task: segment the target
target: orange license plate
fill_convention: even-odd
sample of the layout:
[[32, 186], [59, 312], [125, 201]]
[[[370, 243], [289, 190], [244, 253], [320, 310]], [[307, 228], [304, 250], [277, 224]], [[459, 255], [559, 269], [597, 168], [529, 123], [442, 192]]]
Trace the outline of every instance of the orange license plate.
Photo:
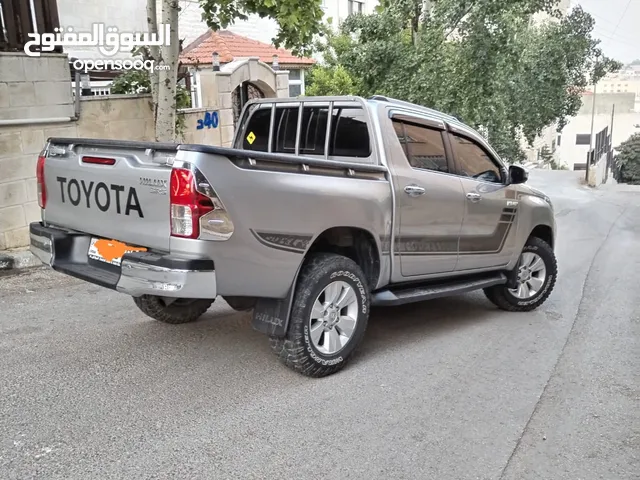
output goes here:
[[96, 238], [92, 238], [91, 241], [88, 253], [89, 258], [113, 265], [120, 266], [122, 258], [125, 253], [136, 252], [144, 252], [148, 250], [143, 247], [134, 247], [118, 241]]

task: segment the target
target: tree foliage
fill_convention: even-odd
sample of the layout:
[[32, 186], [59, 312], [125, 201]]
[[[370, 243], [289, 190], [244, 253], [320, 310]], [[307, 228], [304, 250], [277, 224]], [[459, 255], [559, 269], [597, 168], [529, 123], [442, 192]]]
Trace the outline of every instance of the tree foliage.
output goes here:
[[640, 133], [636, 133], [615, 149], [619, 152], [614, 161], [614, 171], [616, 174], [616, 179], [619, 183], [640, 184]]
[[305, 55], [311, 53], [314, 38], [324, 30], [322, 20], [324, 12], [321, 7], [321, 0], [200, 0], [200, 5], [203, 11], [202, 18], [213, 31], [226, 28], [236, 20], [247, 20], [249, 14], [256, 14], [262, 18], [268, 17], [274, 19], [279, 24], [279, 30], [273, 42], [276, 47], [284, 46], [295, 54]]
[[[148, 94], [152, 93], [152, 81], [150, 72], [146, 70], [130, 70], [115, 78], [110, 87], [111, 94], [131, 95], [134, 94]], [[175, 103], [177, 109], [191, 108], [191, 97], [188, 90], [183, 85], [176, 85]], [[179, 137], [184, 133], [185, 126], [184, 117], [178, 112], [175, 119], [175, 132]], [[153, 113], [156, 104], [152, 101], [151, 107]]]
[[308, 83], [306, 87], [306, 95], [311, 96], [336, 95], [356, 95], [359, 91], [356, 83], [343, 66], [339, 65], [335, 67], [319, 66], [315, 66], [308, 72]]
[[[482, 127], [494, 147], [507, 161], [523, 161], [520, 137], [530, 142], [546, 127], [555, 124], [562, 129], [567, 118], [576, 114], [581, 106], [581, 94], [586, 86], [621, 66], [603, 55], [591, 33], [594, 26], [594, 19], [578, 5], [567, 17], [561, 17], [557, 8], [558, 0], [432, 0], [388, 0], [382, 3], [378, 13], [371, 15], [351, 15], [341, 26], [339, 35], [329, 40], [323, 53], [354, 78], [360, 95], [383, 94], [444, 111], [477, 128]], [[532, 23], [535, 12], [545, 12], [558, 20], [538, 25]]]

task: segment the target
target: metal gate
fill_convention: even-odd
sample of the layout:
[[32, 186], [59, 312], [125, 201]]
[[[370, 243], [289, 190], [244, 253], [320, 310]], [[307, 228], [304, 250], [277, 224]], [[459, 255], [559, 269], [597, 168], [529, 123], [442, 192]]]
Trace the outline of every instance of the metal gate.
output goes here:
[[236, 88], [232, 93], [232, 104], [233, 112], [234, 130], [243, 107], [249, 100], [254, 99], [264, 98], [263, 92], [256, 86], [250, 82], [244, 82]]

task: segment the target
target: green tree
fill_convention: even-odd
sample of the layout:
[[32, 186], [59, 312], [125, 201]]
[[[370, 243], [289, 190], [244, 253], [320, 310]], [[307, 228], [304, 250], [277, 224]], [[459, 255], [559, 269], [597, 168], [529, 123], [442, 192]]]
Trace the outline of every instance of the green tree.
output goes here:
[[247, 20], [249, 14], [256, 14], [262, 18], [268, 17], [274, 19], [280, 26], [276, 36], [272, 41], [276, 47], [283, 46], [296, 54], [304, 55], [312, 52], [313, 42], [316, 36], [325, 32], [322, 20], [324, 12], [321, 7], [321, 0], [200, 0], [200, 5], [203, 11], [202, 18], [213, 31], [226, 28], [236, 20]]
[[[152, 93], [152, 79], [150, 73], [146, 70], [130, 70], [115, 78], [110, 87], [110, 93], [115, 94], [127, 95], [136, 94], [147, 94]], [[176, 109], [183, 109], [191, 107], [191, 96], [186, 88], [179, 84], [175, 88], [175, 99]], [[179, 136], [183, 136], [185, 125], [183, 116], [178, 113], [175, 118], [175, 133]], [[153, 100], [150, 106], [154, 110]]]
[[338, 37], [330, 38], [323, 52], [330, 51], [329, 58], [335, 57], [334, 65], [342, 65], [352, 78], [357, 78], [358, 93], [364, 96], [383, 94], [434, 108], [453, 115], [475, 127], [485, 127], [491, 144], [509, 162], [523, 161], [524, 157], [520, 139], [524, 138], [530, 143], [549, 125], [564, 126], [567, 118], [576, 114], [581, 104], [581, 94], [586, 86], [621, 66], [603, 55], [591, 33], [594, 25], [593, 18], [580, 7], [575, 7], [568, 16], [536, 27], [532, 22], [534, 13], [543, 11], [559, 18], [557, 0], [401, 0], [384, 3], [375, 15], [351, 15], [342, 25]]
[[615, 149], [619, 151], [614, 160], [614, 171], [616, 180], [620, 183], [636, 184], [640, 184], [640, 133], [636, 133]]
[[306, 95], [311, 96], [336, 95], [356, 95], [359, 91], [356, 83], [343, 66], [339, 65], [335, 67], [325, 66], [315, 66], [310, 70], [308, 78], [308, 84], [306, 88]]

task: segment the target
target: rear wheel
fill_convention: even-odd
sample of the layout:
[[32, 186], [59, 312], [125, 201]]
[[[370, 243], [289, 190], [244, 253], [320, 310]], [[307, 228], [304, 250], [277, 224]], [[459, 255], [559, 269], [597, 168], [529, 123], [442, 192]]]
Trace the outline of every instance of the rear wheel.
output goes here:
[[192, 322], [196, 320], [206, 312], [214, 300], [204, 299], [188, 299], [163, 297], [148, 295], [144, 295], [140, 297], [133, 297], [134, 302], [139, 309], [148, 316], [154, 319], [165, 323], [174, 324], [180, 324]]
[[517, 269], [517, 288], [511, 289], [504, 285], [498, 285], [484, 290], [487, 297], [490, 301], [500, 308], [507, 311], [531, 311], [537, 308], [545, 302], [551, 293], [555, 285], [557, 274], [557, 262], [552, 248], [543, 240], [532, 236], [527, 242], [520, 256]]
[[365, 276], [360, 268], [353, 260], [337, 254], [321, 253], [312, 257], [303, 267], [297, 283], [287, 335], [283, 338], [271, 337], [271, 347], [285, 365], [304, 375], [312, 377], [322, 377], [335, 373], [343, 368], [364, 336], [369, 316], [369, 295]]

